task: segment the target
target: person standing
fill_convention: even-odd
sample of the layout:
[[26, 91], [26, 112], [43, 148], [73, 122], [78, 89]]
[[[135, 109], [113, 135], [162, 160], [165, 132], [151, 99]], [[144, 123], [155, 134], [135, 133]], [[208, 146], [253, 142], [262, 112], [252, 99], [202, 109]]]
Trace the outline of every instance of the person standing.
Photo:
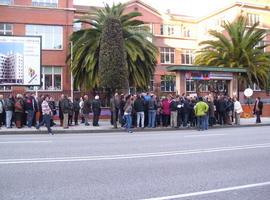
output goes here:
[[168, 127], [170, 122], [170, 102], [168, 98], [166, 97], [167, 98], [163, 99], [161, 104], [162, 106], [162, 121], [163, 127]]
[[24, 106], [23, 95], [19, 94], [17, 94], [17, 96], [14, 108], [15, 114], [15, 123], [17, 128], [22, 128], [23, 115], [24, 111]]
[[261, 123], [261, 118], [260, 118], [262, 114], [263, 104], [263, 102], [262, 102], [260, 97], [257, 97], [255, 103], [254, 107], [253, 112], [256, 116], [256, 123]]
[[126, 104], [124, 94], [121, 94], [120, 96], [119, 111], [119, 121], [121, 125], [122, 128], [125, 124], [124, 116], [124, 112], [125, 102]]
[[89, 115], [92, 111], [91, 104], [91, 102], [87, 94], [86, 96], [85, 94], [84, 99], [82, 111], [84, 118], [85, 122], [85, 126], [89, 126]]
[[240, 125], [240, 116], [243, 111], [241, 104], [235, 96], [234, 98], [234, 111], [235, 125]]
[[51, 127], [51, 121], [52, 111], [49, 105], [49, 98], [50, 97], [46, 96], [41, 105], [42, 109], [43, 118], [42, 122], [37, 125], [36, 128], [37, 129], [41, 128], [39, 127], [45, 124], [47, 128], [49, 134], [53, 135], [53, 133]]
[[178, 109], [177, 105], [178, 107], [179, 102], [178, 99], [179, 101], [179, 96], [175, 96], [177, 97], [175, 99], [174, 97], [170, 103], [170, 124], [172, 128], [177, 128], [177, 121]]
[[80, 103], [79, 98], [75, 98], [74, 103], [73, 101], [74, 113], [74, 119], [75, 125], [78, 125], [78, 120], [81, 107], [80, 109]]
[[119, 114], [120, 100], [118, 93], [114, 93], [116, 94], [110, 99], [111, 116], [111, 124], [115, 127], [113, 128], [117, 128], [118, 116]]
[[68, 118], [68, 125], [71, 126], [72, 126], [73, 120], [74, 110], [74, 106], [73, 101], [71, 97], [68, 98], [69, 103], [69, 107]]
[[209, 126], [210, 126], [212, 127], [215, 123], [215, 115], [214, 104], [212, 96], [209, 96], [207, 99], [207, 103], [209, 107], [209, 113], [208, 111], [209, 117]]
[[131, 95], [128, 95], [126, 98], [126, 103], [124, 107], [124, 116], [126, 124], [125, 126], [126, 130], [130, 133], [132, 133], [131, 127], [132, 121], [131, 112], [132, 114], [132, 106]]
[[29, 129], [30, 128], [31, 128], [33, 124], [33, 122], [35, 111], [35, 104], [32, 96], [28, 93], [27, 95], [26, 93], [25, 104], [25, 111], [27, 115], [27, 120], [26, 122], [28, 123], [26, 123]]
[[205, 123], [206, 117], [209, 107], [205, 102], [204, 102], [202, 97], [200, 97], [198, 98], [199, 102], [197, 103], [196, 104], [194, 108], [196, 117], [197, 117], [198, 129], [199, 131], [203, 130], [202, 131], [206, 130], [207, 127], [204, 125], [206, 125]]
[[63, 114], [63, 128], [65, 129], [69, 128], [68, 125], [69, 109], [69, 101], [66, 95], [64, 95], [63, 94], [62, 99], [59, 103], [59, 108], [60, 106], [61, 111]]
[[15, 101], [13, 96], [12, 95], [8, 95], [10, 96], [6, 99], [5, 104], [6, 120], [6, 126], [7, 128], [11, 128], [12, 123], [12, 119], [14, 110]]
[[56, 109], [55, 102], [53, 97], [51, 97], [49, 98], [49, 102], [48, 102], [50, 107], [52, 111], [51, 122], [51, 126], [53, 126], [57, 124], [53, 121], [55, 120], [53, 119], [56, 114], [57, 114]]
[[2, 127], [4, 120], [3, 121], [4, 115], [4, 102], [3, 95], [0, 95], [0, 129]]
[[80, 103], [79, 101], [80, 110], [81, 124], [85, 123], [85, 121], [82, 110], [83, 108], [84, 101], [83, 97], [80, 97]]
[[156, 118], [157, 106], [156, 99], [154, 95], [155, 94], [151, 94], [151, 98], [148, 102], [148, 128], [155, 128], [156, 126]]
[[144, 103], [145, 105], [144, 99], [141, 94], [139, 95], [138, 96], [134, 103], [134, 109], [136, 113], [137, 117], [137, 128], [139, 128], [140, 127], [140, 123], [141, 124], [141, 128], [144, 128], [144, 122], [145, 118], [144, 113]]
[[93, 117], [93, 126], [99, 126], [99, 119], [101, 112], [101, 103], [99, 99], [99, 97], [100, 96], [96, 95], [92, 103]]

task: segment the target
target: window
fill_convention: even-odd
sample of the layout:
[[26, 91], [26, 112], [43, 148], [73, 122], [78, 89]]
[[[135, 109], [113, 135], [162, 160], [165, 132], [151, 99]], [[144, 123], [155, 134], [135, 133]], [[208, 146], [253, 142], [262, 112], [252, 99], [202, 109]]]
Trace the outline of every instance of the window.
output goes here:
[[181, 63], [184, 64], [193, 64], [193, 51], [189, 49], [184, 49], [183, 51], [182, 49], [181, 58]]
[[182, 37], [190, 37], [190, 30], [188, 28], [184, 27], [182, 29], [182, 35], [181, 33]]
[[174, 63], [175, 49], [173, 48], [162, 48], [164, 47], [160, 48], [160, 52], [161, 62], [163, 64], [172, 64]]
[[0, 91], [11, 91], [11, 86], [0, 86]]
[[150, 91], [152, 91], [153, 93], [154, 89], [154, 77], [151, 77], [150, 81], [149, 90]]
[[75, 19], [73, 23], [73, 31], [78, 31], [82, 29], [82, 22], [76, 22], [79, 20]]
[[11, 5], [12, 1], [13, 0], [0, 0], [0, 5]]
[[[42, 84], [40, 88], [38, 89], [42, 90], [57, 91], [61, 91], [62, 89], [62, 68], [60, 67], [52, 67], [44, 66], [46, 67], [42, 67]], [[32, 90], [35, 88], [33, 87], [29, 87], [30, 90]]]
[[247, 16], [247, 25], [249, 26], [253, 26], [255, 23], [260, 22], [260, 16], [256, 14], [248, 13]]
[[250, 88], [254, 91], [261, 91], [260, 87], [255, 83], [253, 85], [252, 84]]
[[13, 33], [12, 28], [13, 30], [13, 28], [12, 24], [6, 24], [0, 23], [0, 35], [12, 35]]
[[186, 92], [195, 92], [196, 88], [196, 85], [194, 80], [186, 80]]
[[161, 25], [161, 35], [174, 35], [174, 26], [170, 25]]
[[58, 0], [32, 0], [32, 4], [33, 6], [42, 7], [58, 7]]
[[172, 25], [165, 24], [161, 24], [160, 29], [160, 33], [161, 35], [172, 36], [180, 35], [180, 26]]
[[[256, 48], [265, 46], [265, 41], [261, 41], [254, 47]], [[266, 52], [266, 47], [265, 47], [261, 50], [264, 52]]]
[[34, 25], [26, 25], [26, 35], [35, 35], [42, 36], [42, 49], [49, 49], [53, 50], [56, 49], [60, 49], [60, 51], [63, 47], [63, 27], [61, 26], [52, 26]]
[[209, 85], [207, 84], [210, 84], [209, 81], [203, 81], [200, 85], [200, 91], [204, 92], [208, 92], [209, 90]]
[[172, 75], [163, 75], [165, 76], [161, 76], [161, 91], [166, 92], [174, 92], [175, 90], [175, 81], [176, 77]]

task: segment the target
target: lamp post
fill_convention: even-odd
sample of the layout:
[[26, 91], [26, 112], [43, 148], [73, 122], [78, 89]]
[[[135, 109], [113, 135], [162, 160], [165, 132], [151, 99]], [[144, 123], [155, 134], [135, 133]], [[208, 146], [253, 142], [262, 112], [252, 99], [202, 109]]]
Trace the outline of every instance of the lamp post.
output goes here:
[[71, 40], [70, 45], [70, 49], [71, 57], [70, 66], [70, 70], [71, 78], [70, 76], [71, 80], [71, 98], [73, 101], [74, 95], [74, 91], [73, 76], [72, 72], [73, 62], [73, 43]]

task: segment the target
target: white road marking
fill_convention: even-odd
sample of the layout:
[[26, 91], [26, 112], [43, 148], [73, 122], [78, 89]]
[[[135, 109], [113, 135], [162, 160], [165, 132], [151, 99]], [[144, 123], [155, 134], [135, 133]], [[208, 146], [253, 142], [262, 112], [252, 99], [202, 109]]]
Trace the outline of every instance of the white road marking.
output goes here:
[[168, 196], [154, 198], [142, 199], [145, 200], [168, 200], [184, 198], [189, 197], [205, 195], [209, 194], [225, 192], [239, 190], [251, 188], [257, 187], [261, 187], [270, 185], [270, 181], [268, 182], [264, 182], [252, 184], [243, 185], [231, 187], [216, 189], [203, 191], [190, 193], [176, 195]]
[[20, 144], [35, 143], [50, 143], [53, 141], [40, 141], [36, 140], [38, 141], [10, 141], [0, 142], [0, 144]]
[[186, 135], [183, 137], [187, 138], [200, 137], [206, 137], [217, 136], [228, 135], [230, 134], [204, 134], [202, 135]]
[[159, 152], [149, 153], [131, 154], [113, 155], [93, 156], [71, 157], [64, 157], [46, 158], [42, 158], [20, 159], [4, 159], [0, 160], [0, 165], [7, 164], [20, 164], [41, 163], [46, 163], [67, 162], [92, 161], [116, 160], [131, 159], [147, 158], [162, 157], [170, 156], [185, 155], [200, 154], [204, 153], [223, 152], [229, 151], [244, 150], [252, 149], [265, 148], [270, 148], [270, 143], [265, 143], [261, 144], [246, 145], [240, 146], [223, 147], [215, 148], [203, 149], [183, 150], [179, 151]]

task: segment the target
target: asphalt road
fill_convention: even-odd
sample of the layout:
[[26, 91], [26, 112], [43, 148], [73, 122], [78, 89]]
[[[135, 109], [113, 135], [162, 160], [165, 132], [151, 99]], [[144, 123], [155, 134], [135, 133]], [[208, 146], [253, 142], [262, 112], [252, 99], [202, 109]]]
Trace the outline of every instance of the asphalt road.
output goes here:
[[189, 131], [135, 133], [131, 134], [125, 133], [88, 134], [48, 135], [0, 135], [0, 200], [70, 200], [104, 200], [139, 200], [143, 199], [160, 200], [170, 199], [201, 200], [270, 200], [270, 127], [255, 127], [253, 128], [218, 129], [203, 132]]

